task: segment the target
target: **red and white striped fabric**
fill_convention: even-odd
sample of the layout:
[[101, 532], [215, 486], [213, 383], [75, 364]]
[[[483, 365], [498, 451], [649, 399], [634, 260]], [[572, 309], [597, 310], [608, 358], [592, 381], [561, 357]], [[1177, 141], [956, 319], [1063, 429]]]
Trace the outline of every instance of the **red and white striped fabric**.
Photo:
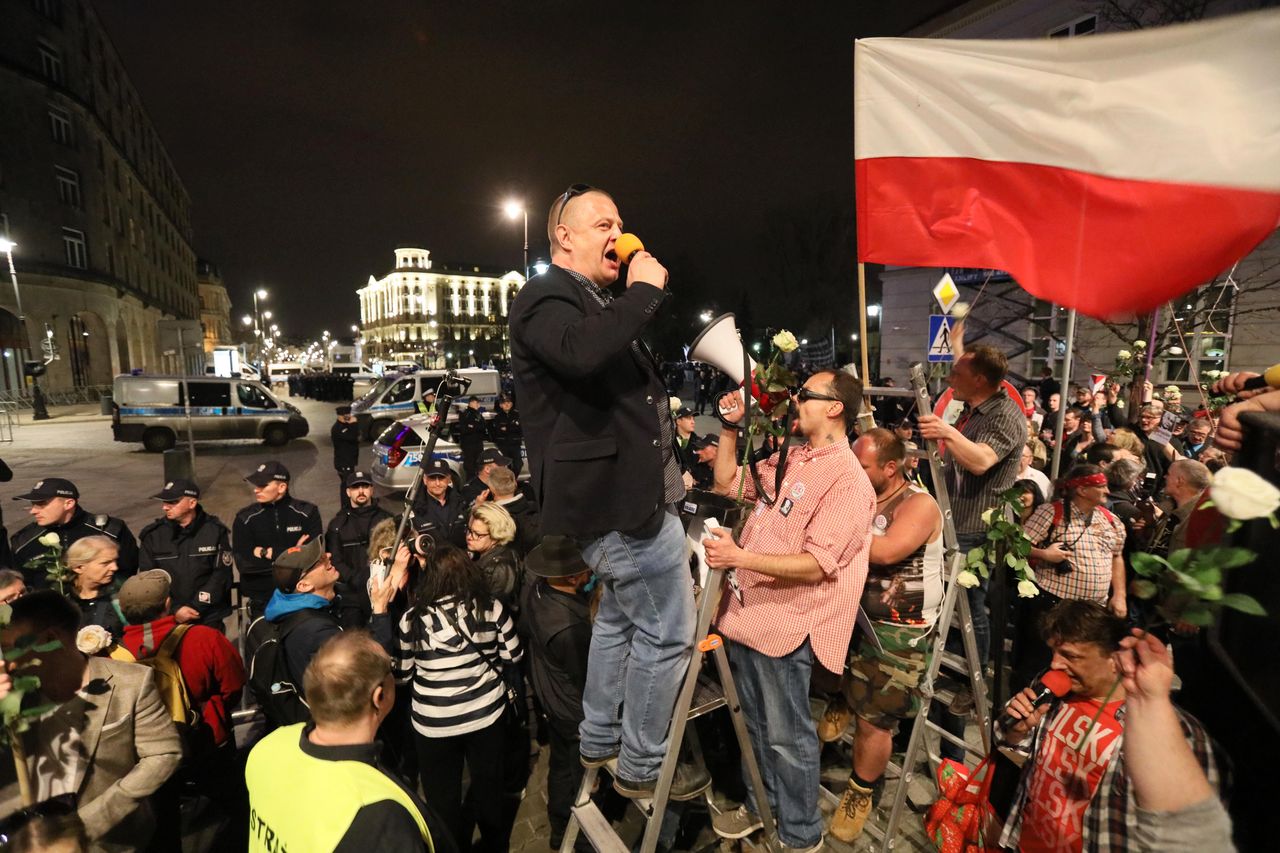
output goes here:
[[1068, 39], [1006, 40], [859, 39], [855, 53], [855, 138], [859, 259], [867, 262], [1004, 269], [1035, 295], [1103, 319], [1151, 309], [1218, 275], [1280, 225], [1280, 11], [1269, 10], [1160, 29]]

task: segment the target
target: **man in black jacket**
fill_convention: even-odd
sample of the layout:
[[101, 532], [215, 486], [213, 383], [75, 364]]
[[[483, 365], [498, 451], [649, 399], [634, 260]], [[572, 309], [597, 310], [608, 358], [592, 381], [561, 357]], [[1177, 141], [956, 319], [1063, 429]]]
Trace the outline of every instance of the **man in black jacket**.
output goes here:
[[[674, 440], [668, 399], [655, 359], [639, 336], [664, 301], [667, 271], [643, 249], [632, 254], [626, 288], [617, 296], [605, 289], [619, 277], [620, 262], [614, 247], [623, 223], [608, 193], [576, 184], [555, 200], [547, 218], [553, 265], [522, 288], [510, 312], [513, 373], [521, 405], [535, 499], [542, 509], [543, 534], [571, 535], [582, 544], [584, 561], [596, 568], [604, 589], [594, 633], [583, 703], [585, 718], [580, 731], [582, 760], [596, 766], [618, 755], [615, 788], [628, 797], [651, 797], [667, 743], [667, 729], [692, 642], [694, 623], [692, 587], [683, 532], [673, 507], [685, 494], [673, 448]], [[672, 795], [678, 799], [690, 795], [678, 773]]]
[[331, 438], [333, 449], [333, 465], [339, 477], [340, 506], [348, 507], [347, 478], [359, 463], [359, 427], [350, 405], [338, 406], [336, 410], [337, 419], [331, 429]]
[[479, 457], [478, 466], [475, 477], [463, 486], [460, 493], [462, 500], [471, 506], [481, 494], [490, 489], [490, 475], [495, 468], [511, 468], [511, 459], [506, 456], [498, 449], [490, 448], [482, 452]]
[[423, 486], [416, 497], [412, 513], [415, 529], [421, 529], [424, 524], [431, 524], [440, 537], [460, 548], [464, 548], [469, 504], [452, 488], [453, 474], [447, 462], [442, 459], [434, 459], [425, 464]]
[[368, 623], [370, 609], [367, 588], [369, 572], [367, 548], [371, 529], [379, 522], [393, 517], [373, 501], [373, 490], [370, 475], [362, 469], [356, 469], [347, 476], [345, 489], [348, 505], [336, 514], [326, 529], [325, 546], [344, 586], [341, 613], [344, 627], [361, 627]]
[[452, 433], [463, 454], [464, 475], [469, 479], [475, 478], [479, 470], [481, 453], [483, 449], [487, 428], [477, 397], [472, 396], [468, 399], [467, 407], [460, 412], [458, 419], [452, 426]]
[[239, 510], [233, 524], [232, 539], [236, 564], [239, 570], [241, 595], [249, 600], [253, 614], [259, 615], [273, 592], [272, 567], [274, 560], [289, 549], [308, 541], [320, 541], [323, 534], [323, 524], [316, 505], [294, 498], [289, 492], [290, 474], [287, 468], [276, 460], [261, 464], [246, 479], [253, 487], [256, 502]]
[[[72, 482], [59, 478], [47, 478], [36, 483], [30, 491], [13, 499], [31, 501], [30, 512], [34, 520], [13, 535], [11, 545], [14, 568], [22, 570], [26, 584], [31, 590], [49, 587], [47, 576], [48, 562], [64, 552], [75, 542], [85, 537], [103, 535], [115, 541], [118, 547], [116, 577], [122, 580], [136, 573], [138, 565], [138, 549], [136, 540], [123, 520], [104, 514], [91, 514], [79, 506], [79, 491]], [[51, 533], [58, 537], [59, 543], [57, 551], [39, 540]]]
[[223, 620], [231, 613], [230, 594], [233, 570], [233, 556], [228, 528], [216, 517], [207, 513], [199, 502], [200, 490], [193, 481], [179, 479], [167, 483], [152, 499], [161, 500], [164, 516], [141, 530], [139, 567], [144, 570], [164, 569], [170, 577], [171, 611], [179, 624], [194, 622], [223, 630]]
[[498, 396], [498, 409], [489, 423], [489, 431], [491, 439], [499, 452], [510, 460], [508, 467], [518, 476], [523, 467], [522, 448], [523, 434], [519, 414], [510, 395], [503, 393]]

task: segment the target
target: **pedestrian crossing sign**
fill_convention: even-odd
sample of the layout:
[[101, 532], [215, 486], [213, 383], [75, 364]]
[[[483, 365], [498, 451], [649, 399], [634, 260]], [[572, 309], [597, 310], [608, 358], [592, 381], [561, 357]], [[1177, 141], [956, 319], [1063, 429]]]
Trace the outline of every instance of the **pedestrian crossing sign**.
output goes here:
[[952, 315], [929, 315], [929, 344], [927, 362], [944, 362], [948, 363], [954, 361], [953, 326], [957, 321]]

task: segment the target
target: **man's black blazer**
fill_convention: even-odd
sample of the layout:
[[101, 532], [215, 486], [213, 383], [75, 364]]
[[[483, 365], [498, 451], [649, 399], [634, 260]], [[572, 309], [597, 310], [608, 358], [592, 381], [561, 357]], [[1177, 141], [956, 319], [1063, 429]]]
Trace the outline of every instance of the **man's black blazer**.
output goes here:
[[542, 508], [542, 532], [590, 539], [610, 531], [632, 531], [642, 527], [662, 506], [664, 489], [657, 403], [666, 399], [666, 391], [649, 351], [642, 345], [638, 356], [630, 344], [654, 317], [665, 296], [664, 290], [639, 281], [603, 307], [567, 272], [554, 264], [543, 274], [530, 279], [513, 302], [510, 313], [512, 367], [536, 499]]

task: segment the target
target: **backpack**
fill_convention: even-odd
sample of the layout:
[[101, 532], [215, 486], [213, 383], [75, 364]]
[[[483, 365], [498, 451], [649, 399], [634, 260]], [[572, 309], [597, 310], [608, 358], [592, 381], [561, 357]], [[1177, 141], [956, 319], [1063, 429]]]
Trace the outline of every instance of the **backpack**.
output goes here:
[[177, 625], [150, 656], [137, 658], [137, 663], [153, 669], [156, 685], [162, 700], [180, 734], [189, 734], [200, 724], [201, 718], [193, 706], [189, 691], [177, 660], [178, 649], [190, 625]]
[[248, 660], [248, 685], [270, 725], [279, 727], [310, 721], [310, 710], [300, 693], [300, 681], [290, 673], [284, 645], [289, 635], [303, 622], [312, 617], [323, 617], [319, 611], [308, 609], [295, 612], [278, 623], [261, 616], [253, 621], [246, 635], [246, 648]]

